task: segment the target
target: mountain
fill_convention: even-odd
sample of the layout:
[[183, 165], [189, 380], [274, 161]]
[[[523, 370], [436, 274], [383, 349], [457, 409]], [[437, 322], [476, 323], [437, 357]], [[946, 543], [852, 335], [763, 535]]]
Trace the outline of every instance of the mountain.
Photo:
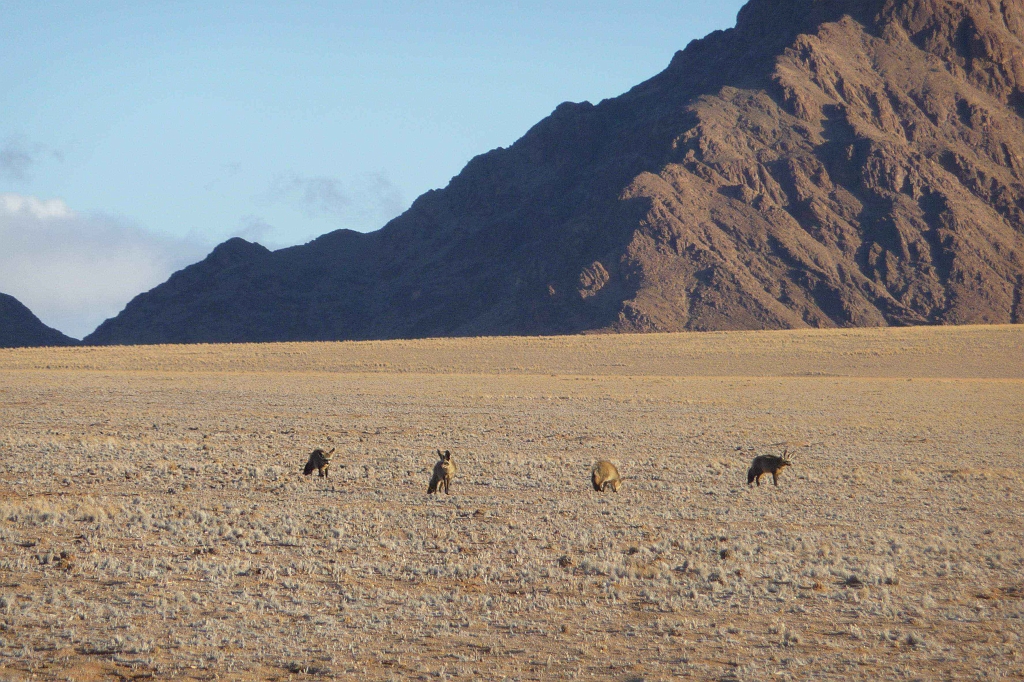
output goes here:
[[47, 326], [42, 322], [25, 306], [15, 298], [9, 295], [0, 293], [0, 348], [77, 345], [78, 341], [63, 334], [57, 330]]
[[136, 300], [86, 338], [88, 344], [347, 339], [493, 334], [555, 334], [592, 330], [653, 331], [1019, 322], [1024, 284], [1024, 5], [1016, 0], [752, 0], [739, 13], [736, 27], [688, 44], [663, 72], [613, 100], [563, 104], [514, 144], [476, 157], [444, 189], [425, 193], [405, 213], [370, 235], [338, 230], [302, 246], [272, 252], [236, 238], [219, 246], [207, 257]]

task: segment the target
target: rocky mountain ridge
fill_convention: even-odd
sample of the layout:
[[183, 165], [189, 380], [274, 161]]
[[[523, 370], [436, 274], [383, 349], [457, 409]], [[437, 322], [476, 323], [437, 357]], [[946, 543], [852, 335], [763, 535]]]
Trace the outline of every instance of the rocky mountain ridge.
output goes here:
[[0, 348], [59, 346], [77, 345], [78, 341], [61, 333], [57, 330], [47, 326], [22, 303], [12, 296], [0, 292]]
[[444, 188], [419, 197], [408, 211], [375, 233], [333, 232], [302, 246], [271, 252], [238, 239], [220, 245], [210, 256], [136, 299], [84, 340], [89, 344], [390, 338], [455, 335], [654, 331], [1021, 322], [1024, 281], [1024, 5], [1006, 0], [752, 0], [739, 13], [736, 28], [714, 33], [677, 53], [665, 71], [619, 97], [595, 105], [564, 103], [510, 147], [477, 156]]

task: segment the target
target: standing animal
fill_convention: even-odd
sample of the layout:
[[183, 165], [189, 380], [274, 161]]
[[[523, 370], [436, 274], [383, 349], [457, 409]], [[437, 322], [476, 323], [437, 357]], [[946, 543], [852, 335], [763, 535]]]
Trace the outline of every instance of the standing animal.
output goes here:
[[762, 455], [755, 457], [747, 474], [749, 486], [756, 482], [760, 487], [760, 477], [765, 474], [770, 473], [772, 476], [774, 485], [778, 486], [778, 477], [782, 469], [792, 464], [792, 460], [788, 455], [788, 447], [784, 452], [782, 456], [770, 455]]
[[592, 482], [594, 490], [599, 492], [603, 492], [610, 486], [614, 492], [618, 492], [622, 480], [616, 467], [609, 461], [602, 460], [596, 463], [592, 470]]
[[328, 453], [323, 450], [318, 448], [312, 451], [306, 464], [303, 471], [303, 475], [310, 475], [314, 469], [318, 470], [319, 477], [328, 477], [329, 473], [329, 468], [336, 448], [332, 448]]
[[445, 494], [449, 494], [449, 487], [456, 470], [455, 464], [451, 460], [451, 453], [447, 450], [442, 454], [438, 448], [439, 461], [435, 463], [429, 484], [427, 493], [430, 494], [437, 492], [440, 487], [443, 487]]

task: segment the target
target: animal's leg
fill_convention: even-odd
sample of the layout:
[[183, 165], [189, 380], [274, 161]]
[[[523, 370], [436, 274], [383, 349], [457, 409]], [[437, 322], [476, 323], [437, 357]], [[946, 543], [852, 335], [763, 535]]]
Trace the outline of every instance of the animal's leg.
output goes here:
[[755, 481], [758, 487], [760, 486], [760, 479], [763, 474], [759, 473], [755, 478]]
[[776, 487], [778, 484], [778, 476], [776, 472], [772, 472], [773, 482]]

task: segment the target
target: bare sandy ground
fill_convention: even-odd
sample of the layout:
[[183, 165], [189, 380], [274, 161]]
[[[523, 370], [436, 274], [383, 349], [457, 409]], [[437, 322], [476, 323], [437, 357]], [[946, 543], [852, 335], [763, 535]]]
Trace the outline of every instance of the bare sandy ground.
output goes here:
[[[1024, 675], [1024, 558], [1021, 491], [1024, 472], [1024, 326], [348, 343], [0, 350], [0, 679], [610, 679], [1021, 679]], [[781, 452], [785, 441], [798, 455], [777, 486], [746, 487], [746, 470], [754, 454]], [[425, 495], [436, 448], [450, 449], [458, 468], [450, 497]], [[604, 457], [617, 463], [625, 479], [620, 493], [595, 493], [588, 482], [591, 464]], [[299, 475], [309, 450], [338, 447], [330, 481]]]

